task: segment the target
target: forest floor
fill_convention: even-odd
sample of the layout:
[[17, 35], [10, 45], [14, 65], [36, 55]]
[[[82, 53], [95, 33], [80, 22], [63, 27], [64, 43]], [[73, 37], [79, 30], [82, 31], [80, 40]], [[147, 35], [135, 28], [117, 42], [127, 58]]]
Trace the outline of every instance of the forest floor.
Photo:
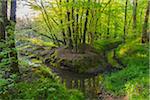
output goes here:
[[[111, 95], [103, 95], [103, 99], [102, 100], [130, 100], [128, 99], [128, 96], [111, 96]], [[100, 100], [101, 100], [101, 99]]]
[[[103, 68], [99, 66], [98, 68], [94, 68], [90, 69], [90, 70], [87, 74], [93, 75], [91, 74], [95, 75], [99, 73], [109, 73], [113, 71], [113, 72], [119, 70], [120, 70], [120, 69], [112, 67], [112, 65], [106, 61], [107, 57], [104, 57], [103, 53], [99, 54], [99, 55], [98, 57], [96, 53], [91, 53], [90, 53], [89, 48], [86, 52], [86, 54], [74, 53], [71, 52], [66, 49], [62, 48], [51, 48], [44, 46], [36, 46], [38, 45], [34, 46], [29, 46], [30, 47], [22, 50], [24, 51], [21, 51], [21, 55], [23, 56], [28, 55], [29, 59], [35, 63], [34, 65], [38, 64], [39, 62], [38, 61], [42, 60], [42, 62], [39, 63], [45, 63], [50, 67], [51, 66], [50, 62], [56, 63], [57, 61], [54, 59], [53, 54], [55, 54], [55, 51], [59, 51], [56, 53], [58, 54], [60, 58], [66, 58], [68, 61], [68, 59], [72, 61], [74, 59], [83, 58], [80, 56], [87, 56], [93, 58], [94, 61], [95, 59], [95, 57], [103, 60], [100, 62], [105, 62], [105, 65], [102, 66], [108, 66]], [[127, 100], [126, 98], [128, 97], [124, 96], [117, 96], [117, 97], [112, 95], [105, 92], [102, 92], [100, 95], [98, 92], [98, 97], [103, 98], [105, 100]], [[29, 78], [30, 76], [28, 77], [24, 77], [25, 80], [35, 80]], [[118, 61], [117, 63], [121, 66], [119, 62]], [[113, 48], [108, 51], [110, 51], [115, 48]], [[52, 57], [50, 60], [49, 57]], [[93, 49], [90, 51], [94, 51]], [[36, 70], [36, 66], [35, 69], [32, 70]], [[53, 60], [53, 61], [51, 60], [52, 58]], [[34, 51], [33, 48], [33, 47], [34, 47]], [[90, 54], [89, 56], [89, 52]], [[94, 58], [93, 56], [94, 54]]]
[[[118, 49], [117, 47], [116, 53], [119, 57], [122, 62], [122, 64], [124, 64], [127, 66], [121, 70], [117, 71], [105, 76], [105, 80], [103, 82], [104, 86], [106, 91], [108, 91], [114, 95], [124, 95], [126, 96], [121, 96], [121, 100], [124, 98], [130, 100], [130, 99], [137, 100], [148, 100], [149, 94], [148, 95], [149, 80], [148, 76], [149, 70], [148, 72], [149, 66], [148, 68], [149, 61], [148, 50], [148, 44], [141, 44], [138, 39], [138, 40], [130, 41], [123, 45], [121, 45]], [[116, 100], [115, 96], [114, 97]]]
[[[143, 87], [147, 86], [147, 78], [144, 76], [147, 75], [147, 69], [146, 65], [148, 61], [147, 60], [147, 55], [144, 54], [147, 53], [147, 45], [143, 45], [138, 43], [135, 41], [124, 44], [120, 44], [119, 47], [116, 44], [113, 48], [113, 45], [105, 42], [101, 44], [102, 43], [98, 43], [96, 47], [101, 46], [103, 46], [97, 49], [102, 53], [99, 55], [101, 59], [107, 63], [107, 67], [103, 69], [99, 71], [103, 73], [104, 69], [105, 69], [104, 76], [105, 79], [102, 84], [106, 84], [104, 86], [104, 91], [98, 92], [97, 95], [99, 96], [100, 100], [110, 100], [128, 100], [131, 98], [129, 97], [130, 91], [132, 95], [133, 91], [131, 90], [134, 86], [136, 90], [138, 87], [136, 86], [140, 86], [141, 90], [140, 93], [145, 93], [143, 92], [148, 90], [147, 89]], [[51, 62], [55, 63], [58, 59], [55, 58], [56, 54], [61, 58], [66, 58], [67, 60], [71, 60], [80, 58], [82, 54], [76, 54], [73, 52], [68, 51], [67, 49], [54, 47], [45, 46], [41, 45], [39, 46], [34, 44], [34, 45], [29, 46], [21, 51], [22, 56], [23, 56], [27, 55], [32, 63], [30, 64], [35, 65], [39, 66], [38, 65], [38, 63], [43, 63], [43, 64]], [[108, 50], [109, 45], [112, 46], [109, 50], [109, 52], [105, 53], [102, 51]], [[92, 71], [93, 74], [98, 73], [98, 69], [93, 68], [96, 69]], [[114, 47], [116, 51], [117, 52], [115, 52], [117, 56], [113, 57], [114, 51]], [[146, 95], [148, 94], [142, 94], [142, 96]], [[94, 56], [93, 58], [98, 58]], [[58, 51], [57, 53], [54, 51]], [[96, 54], [92, 54], [92, 56], [94, 55]], [[53, 57], [51, 58], [49, 59], [49, 57]], [[51, 59], [53, 59], [54, 60], [49, 60]], [[50, 66], [52, 65], [47, 65]], [[139, 83], [136, 82], [138, 81]]]

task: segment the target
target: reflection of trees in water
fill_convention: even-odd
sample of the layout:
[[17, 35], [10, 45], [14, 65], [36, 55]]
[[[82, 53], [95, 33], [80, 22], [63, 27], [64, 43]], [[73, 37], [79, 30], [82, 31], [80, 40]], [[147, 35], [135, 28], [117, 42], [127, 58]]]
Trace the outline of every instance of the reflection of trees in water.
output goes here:
[[78, 78], [80, 79], [65, 79], [61, 78], [62, 85], [63, 83], [67, 88], [74, 89], [79, 89], [85, 93], [88, 97], [92, 98], [96, 98], [98, 93], [99, 93], [99, 89], [101, 81], [99, 78], [102, 76], [96, 76], [92, 77], [83, 79]]
[[69, 72], [63, 72], [62, 70], [62, 73], [60, 69], [59, 72], [57, 71], [58, 76], [60, 76], [60, 80], [61, 80], [60, 82], [68, 88], [71, 89], [79, 89], [85, 93], [88, 97], [93, 98], [97, 98], [98, 95], [97, 95], [100, 91], [99, 87], [100, 87], [102, 79], [102, 75], [98, 74], [100, 75], [93, 75], [87, 74], [89, 75], [80, 74], [76, 74]]

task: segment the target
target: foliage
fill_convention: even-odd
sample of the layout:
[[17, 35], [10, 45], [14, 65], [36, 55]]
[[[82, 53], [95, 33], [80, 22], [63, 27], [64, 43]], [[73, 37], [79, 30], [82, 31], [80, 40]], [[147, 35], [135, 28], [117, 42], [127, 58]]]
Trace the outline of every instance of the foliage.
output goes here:
[[[103, 1], [97, 0], [96, 1], [92, 0], [88, 1], [89, 0], [68, 0], [68, 3], [66, 0], [56, 1], [58, 0], [50, 1], [44, 0], [40, 2], [30, 2], [31, 8], [32, 8], [37, 11], [39, 11], [42, 13], [37, 17], [35, 18], [35, 22], [40, 23], [42, 24], [38, 25], [35, 23], [34, 27], [36, 31], [37, 29], [39, 34], [40, 33], [52, 37], [53, 33], [59, 39], [63, 41], [64, 38], [67, 42], [67, 45], [69, 40], [71, 37], [73, 44], [74, 46], [79, 45], [82, 43], [83, 38], [83, 34], [86, 34], [86, 43], [90, 44], [91, 43], [96, 39], [112, 39], [117, 37], [122, 38], [123, 34], [124, 22], [124, 11], [125, 1], [117, 0], [107, 0]], [[144, 13], [146, 9], [147, 1], [148, 0], [139, 0], [137, 9], [136, 18], [137, 23], [136, 24], [136, 33], [137, 34], [133, 33], [133, 22], [132, 20], [133, 6], [132, 2], [128, 2], [127, 9], [127, 31], [126, 38], [130, 38], [136, 36], [140, 36], [142, 31], [142, 25], [144, 17]], [[72, 33], [68, 32], [70, 27], [71, 32]], [[67, 34], [72, 34], [70, 38], [69, 35]], [[85, 27], [87, 27], [87, 29], [85, 32]], [[86, 13], [88, 10], [88, 16]], [[69, 21], [68, 19], [68, 15], [70, 19]], [[63, 31], [65, 35], [64, 37], [63, 35]], [[86, 17], [87, 18], [87, 24], [86, 22]], [[84, 25], [88, 24], [85, 26]]]
[[[44, 79], [40, 79], [36, 81], [34, 81], [31, 83], [19, 82], [21, 83], [16, 84], [15, 89], [17, 89], [18, 92], [14, 93], [16, 94], [13, 94], [11, 98], [16, 99], [38, 99], [57, 100], [61, 99], [62, 100], [82, 100], [83, 98], [82, 94], [80, 92], [76, 91], [77, 92], [71, 92], [70, 90], [70, 92], [63, 86], [55, 82], [50, 79], [46, 78], [42, 78]], [[77, 97], [75, 98], [72, 97]]]
[[[66, 89], [63, 85], [60, 85], [58, 77], [52, 73], [51, 72], [49, 68], [43, 66], [40, 67], [31, 69], [33, 70], [32, 72], [28, 71], [26, 75], [24, 72], [22, 76], [20, 76], [24, 79], [20, 82], [17, 82], [17, 83], [13, 80], [17, 80], [15, 79], [10, 80], [11, 78], [6, 79], [2, 78], [0, 80], [1, 80], [0, 82], [1, 90], [2, 88], [0, 95], [1, 99], [38, 99], [57, 100], [61, 99], [62, 100], [82, 100], [84, 99], [83, 95], [80, 91], [74, 90], [70, 90]], [[31, 76], [29, 76], [30, 74], [31, 72]], [[12, 81], [11, 83], [9, 82]]]
[[[29, 64], [28, 63], [24, 64], [24, 59], [21, 59], [23, 60], [18, 62], [20, 62], [19, 65], [21, 71], [21, 75], [18, 75], [9, 73], [10, 71], [9, 62], [10, 64], [10, 58], [7, 57], [11, 51], [13, 49], [8, 47], [11, 41], [7, 41], [9, 42], [1, 42], [1, 48], [3, 48], [3, 50], [0, 54], [0, 56], [2, 59], [0, 65], [1, 70], [0, 71], [0, 99], [41, 99], [48, 99], [56, 100], [60, 99], [65, 100], [80, 100], [84, 99], [83, 95], [80, 91], [74, 90], [70, 90], [66, 89], [63, 85], [60, 85], [59, 80], [59, 78], [55, 75], [53, 74], [49, 68], [42, 65], [39, 67], [29, 66]], [[37, 61], [33, 59], [32, 61], [33, 63], [37, 63]], [[18, 82], [18, 79], [21, 78], [21, 82]], [[28, 69], [32, 69], [32, 73], [30, 70]], [[31, 80], [31, 82], [29, 82], [27, 81]], [[49, 45], [50, 47], [52, 46], [50, 45]], [[26, 49], [24, 48], [23, 48], [21, 49]], [[25, 70], [22, 69], [25, 68]], [[34, 44], [36, 45], [35, 42]], [[43, 43], [42, 45], [44, 45]], [[28, 67], [25, 67], [26, 66]]]
[[115, 40], [110, 39], [106, 39], [108, 40], [104, 39], [102, 40], [97, 40], [94, 42], [94, 46], [97, 50], [97, 51], [101, 52], [108, 51], [115, 48], [120, 44], [123, 42], [119, 39], [113, 39]]
[[149, 80], [150, 80], [148, 76], [143, 76], [145, 77], [140, 77], [130, 81], [126, 84], [125, 85], [126, 89], [125, 87], [125, 91], [127, 91], [127, 94], [130, 100], [132, 99], [133, 100], [138, 100], [147, 99], [148, 100], [149, 98], [149, 88], [148, 90], [149, 86]]
[[149, 97], [148, 86], [149, 88], [149, 84], [148, 72], [149, 74], [148, 67], [149, 62], [148, 59], [148, 45], [146, 45], [140, 44], [134, 41], [133, 41], [119, 47], [117, 51], [118, 56], [122, 57], [122, 59], [123, 63], [127, 64], [127, 67], [122, 70], [111, 74], [106, 76], [105, 81], [104, 79], [104, 83], [106, 90], [107, 90], [115, 95], [125, 95], [127, 94], [130, 99], [133, 99], [138, 100], [136, 99], [142, 100], [139, 98], [145, 99]]
[[[121, 70], [105, 75], [103, 84], [104, 84], [106, 90], [115, 96], [127, 95], [128, 98], [132, 100], [143, 100], [148, 99], [149, 93], [149, 81], [148, 56], [149, 44], [139, 44], [145, 37], [141, 36], [141, 33], [149, 33], [149, 30], [143, 26], [149, 24], [148, 20], [149, 14], [147, 5], [149, 1], [147, 0], [31, 0], [27, 1], [31, 8], [40, 14], [33, 18], [29, 18], [26, 20], [17, 19], [17, 33], [15, 33], [16, 18], [12, 19], [15, 15], [16, 11], [16, 5], [12, 5], [17, 0], [9, 0], [8, 3], [12, 2], [8, 6], [6, 0], [1, 0], [0, 3], [0, 70], [0, 99], [18, 99], [63, 100], [80, 100], [85, 99], [82, 93], [77, 90], [69, 90], [64, 86], [59, 84], [60, 80], [59, 77], [53, 73], [50, 68], [46, 67], [42, 62], [49, 62], [49, 66], [56, 66], [55, 69], [59, 66], [65, 69], [64, 65], [76, 70], [80, 70], [77, 72], [92, 71], [100, 66], [106, 67], [106, 71], [111, 65], [121, 69], [120, 65], [114, 57], [114, 51], [116, 51], [116, 55], [123, 64], [127, 66]], [[16, 69], [19, 68], [20, 70], [19, 74], [13, 74], [11, 69]], [[7, 13], [8, 13], [7, 8], [11, 5], [10, 21], [8, 18]], [[58, 54], [56, 51], [62, 48], [63, 46], [66, 51]], [[127, 41], [122, 42], [123, 38]], [[137, 1], [137, 5], [133, 3]], [[69, 66], [74, 65], [73, 68]], [[68, 60], [62, 59], [63, 57]], [[16, 54], [18, 49], [18, 55]], [[18, 48], [14, 47], [17, 45]], [[88, 49], [93, 49], [93, 51]], [[1, 39], [5, 39], [5, 41]]]

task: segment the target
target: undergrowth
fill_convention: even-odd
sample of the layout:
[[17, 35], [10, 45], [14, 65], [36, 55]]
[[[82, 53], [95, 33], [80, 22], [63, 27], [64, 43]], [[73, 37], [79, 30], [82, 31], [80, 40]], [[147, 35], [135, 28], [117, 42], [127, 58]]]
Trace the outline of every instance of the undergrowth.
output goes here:
[[117, 47], [117, 56], [121, 59], [123, 63], [127, 65], [126, 67], [121, 70], [117, 72], [112, 73], [109, 75], [107, 75], [103, 83], [104, 83], [105, 89], [111, 93], [112, 94], [116, 96], [127, 95], [129, 99], [130, 100], [148, 100], [149, 96], [149, 76], [148, 78], [149, 72], [149, 60], [148, 44], [141, 44], [134, 41], [132, 42], [126, 43], [125, 45], [121, 45], [118, 49]]

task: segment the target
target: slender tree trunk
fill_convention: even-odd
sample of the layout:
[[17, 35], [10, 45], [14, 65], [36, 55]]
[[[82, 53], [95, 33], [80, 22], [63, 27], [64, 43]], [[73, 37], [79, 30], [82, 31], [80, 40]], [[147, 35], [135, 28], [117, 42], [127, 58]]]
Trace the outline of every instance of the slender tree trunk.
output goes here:
[[10, 66], [11, 68], [11, 72], [14, 73], [19, 73], [18, 60], [18, 59], [15, 43], [15, 32], [14, 34], [15, 29], [15, 24], [14, 23], [16, 23], [16, 9], [17, 1], [15, 0], [11, 0], [11, 6], [10, 17], [10, 21], [14, 22], [12, 25], [13, 26], [12, 31], [13, 34], [9, 33], [10, 34], [12, 34], [8, 36], [10, 36], [10, 39], [12, 39], [12, 42], [10, 46], [11, 50], [10, 54], [11, 62]]
[[5, 40], [5, 30], [4, 23], [2, 22], [0, 22], [0, 41]]
[[16, 5], [17, 1], [18, 0], [11, 0], [11, 5], [10, 18], [11, 21], [16, 22], [16, 9], [17, 3]]
[[[143, 18], [142, 17], [144, 9], [143, 7], [140, 12], [140, 23], [143, 23]], [[143, 24], [140, 24], [139, 32], [142, 33], [142, 30], [143, 26], [142, 28]]]
[[[101, 13], [101, 7], [97, 10], [96, 14], [100, 13], [100, 14], [100, 16], [98, 17], [96, 16], [95, 28], [94, 31], [94, 39], [96, 39], [97, 41], [98, 37], [97, 33], [98, 22], [100, 23], [99, 25], [99, 29], [101, 30], [101, 20], [100, 21], [100, 22], [99, 21], [100, 17], [101, 18], [101, 14], [100, 11]], [[101, 1], [101, 0], [99, 0], [98, 2], [100, 5]], [[96, 35], [97, 37], [95, 38]], [[101, 34], [101, 33], [100, 32], [100, 34]]]
[[114, 38], [118, 37], [117, 36], [117, 29], [118, 25], [116, 20], [115, 18], [114, 27]]
[[[81, 11], [80, 22], [80, 26], [79, 24], [80, 28], [80, 35], [79, 40], [80, 44], [82, 44], [83, 34], [82, 30], [83, 32], [83, 26], [82, 28], [83, 23], [84, 13], [84, 7], [81, 7]], [[85, 3], [85, 0], [83, 0], [83, 2], [81, 3]], [[81, 1], [82, 1], [82, 0], [81, 0]]]
[[7, 17], [7, 0], [1, 0], [0, 3], [1, 4], [0, 7], [1, 7], [0, 10], [0, 17], [2, 20], [0, 22], [0, 40], [5, 40], [6, 35], [5, 30], [5, 29], [7, 25], [8, 20]]
[[137, 12], [137, 0], [133, 0], [133, 33], [135, 37], [137, 34], [136, 28], [137, 24], [136, 26], [137, 20], [137, 16], [136, 18]]
[[110, 12], [111, 14], [110, 10], [110, 6], [109, 5], [108, 17], [107, 21], [108, 19], [107, 26], [107, 36], [106, 36], [108, 39], [110, 32], [110, 15], [111, 17]]
[[[47, 27], [49, 31], [49, 34], [52, 36], [50, 37], [54, 43], [55, 44], [56, 44], [53, 34], [51, 34], [51, 26], [49, 22], [47, 21], [47, 17], [44, 16], [44, 12], [41, 10], [40, 10], [42, 14], [42, 16]], [[39, 7], [40, 7], [40, 6], [39, 5]], [[41, 7], [41, 9], [42, 9], [42, 8]]]
[[[73, 22], [72, 23], [72, 29], [73, 41], [74, 39], [73, 44], [76, 49], [76, 46], [77, 40], [76, 41], [77, 37], [76, 39], [77, 35], [77, 34], [75, 30], [76, 28], [76, 22], [75, 24], [76, 20], [75, 17], [76, 19], [76, 13], [75, 15], [76, 11], [74, 5], [76, 3], [75, 0], [72, 0], [73, 5], [72, 6], [72, 12], [71, 17]], [[76, 50], [75, 48], [75, 52]]]
[[[106, 3], [105, 7], [102, 8], [101, 6], [100, 9], [99, 8], [98, 13], [100, 13], [100, 18], [99, 16], [96, 20], [95, 33], [93, 34], [96, 34], [97, 27], [99, 26], [100, 27], [100, 31], [102, 26], [101, 18], [102, 14], [107, 7], [111, 2], [113, 0], [110, 0]], [[104, 0], [100, 1], [102, 0], [99, 0], [99, 3], [102, 3], [103, 1]], [[99, 20], [100, 20], [100, 24], [98, 25]], [[100, 36], [101, 38], [101, 34], [100, 32]], [[98, 39], [98, 37], [95, 38]]]
[[76, 27], [75, 31], [76, 35], [75, 40], [75, 51], [78, 52], [78, 45], [79, 33], [79, 16], [78, 12], [79, 14], [79, 9], [77, 7], [76, 11], [77, 15], [76, 13]]
[[[89, 11], [89, 7], [86, 12], [86, 18], [84, 26], [83, 39], [83, 51], [85, 51], [86, 47], [86, 37], [87, 29], [88, 19]], [[90, 0], [88, 0], [88, 3], [90, 3]]]
[[[49, 17], [45, 8], [42, 1], [41, 0], [41, 5], [44, 15], [45, 13], [45, 19], [46, 17], [47, 25], [49, 26], [49, 30], [51, 34], [51, 32], [52, 25], [51, 27]], [[58, 46], [60, 46], [60, 42], [59, 44], [58, 39], [56, 35], [55, 34], [52, 34], [51, 35], [54, 40], [55, 41], [57, 41], [53, 43], [57, 43]], [[55, 23], [56, 24], [58, 25], [56, 21], [52, 18], [51, 18]]]
[[128, 0], [126, 0], [125, 5], [125, 10], [124, 23], [124, 30], [123, 41], [125, 44], [126, 39], [127, 29], [127, 10], [128, 4]]
[[150, 0], [148, 2], [148, 3], [146, 12], [143, 26], [142, 35], [142, 43], [145, 43], [149, 41], [149, 35], [150, 33], [147, 32], [148, 28], [149, 15], [150, 7]]
[[[68, 44], [66, 42], [66, 36], [64, 28], [62, 28], [62, 32], [64, 44], [64, 45]], [[60, 21], [61, 25], [63, 25], [63, 21], [62, 17]], [[61, 10], [61, 18], [62, 16], [62, 7], [60, 8]], [[60, 5], [62, 5], [62, 0], [60, 0]]]
[[8, 9], [7, 5], [8, 1], [6, 0], [4, 0], [2, 6], [3, 4], [2, 8], [2, 12], [4, 17], [3, 16], [4, 20], [3, 18], [5, 27], [8, 25], [8, 20], [7, 16], [8, 18], [7, 11], [7, 7]]
[[[94, 28], [96, 27], [95, 25], [95, 24], [97, 20], [97, 15], [96, 17], [97, 12], [97, 8], [96, 10], [94, 6], [96, 5], [93, 5], [92, 8], [94, 8], [90, 10], [91, 18], [88, 19], [90, 20], [89, 23], [88, 27], [94, 26], [92, 29], [91, 28], [89, 33], [88, 31], [88, 42], [91, 46], [93, 44], [94, 40], [94, 35], [96, 30], [95, 29], [97, 28]], [[97, 3], [97, 0], [92, 1], [95, 3]]]
[[[67, 44], [66, 41], [66, 35], [64, 29], [62, 29], [63, 41], [65, 46]], [[61, 24], [63, 24], [63, 21], [61, 19]]]
[[[72, 26], [72, 31], [73, 35], [75, 31], [75, 19], [74, 15], [75, 11], [74, 12], [74, 7], [72, 5], [72, 21], [73, 19]], [[75, 3], [75, 0], [72, 0], [73, 3]]]
[[[68, 41], [69, 39], [68, 44], [69, 49], [72, 49], [73, 48], [72, 37], [70, 24], [68, 24], [68, 37], [69, 38]], [[70, 12], [67, 6], [67, 19], [69, 23], [70, 21]], [[66, 0], [67, 4], [69, 3], [69, 0]]]
[[[5, 34], [6, 36], [5, 31], [6, 24], [5, 26], [5, 21], [7, 17], [7, 7], [6, 9], [7, 1], [5, 0], [1, 0], [0, 3], [0, 20], [1, 18], [0, 23], [0, 41], [1, 43], [4, 39], [5, 41]], [[3, 50], [2, 46], [1, 48], [0, 46], [0, 52], [4, 51]], [[0, 57], [0, 63], [1, 61], [1, 60], [4, 58]]]

